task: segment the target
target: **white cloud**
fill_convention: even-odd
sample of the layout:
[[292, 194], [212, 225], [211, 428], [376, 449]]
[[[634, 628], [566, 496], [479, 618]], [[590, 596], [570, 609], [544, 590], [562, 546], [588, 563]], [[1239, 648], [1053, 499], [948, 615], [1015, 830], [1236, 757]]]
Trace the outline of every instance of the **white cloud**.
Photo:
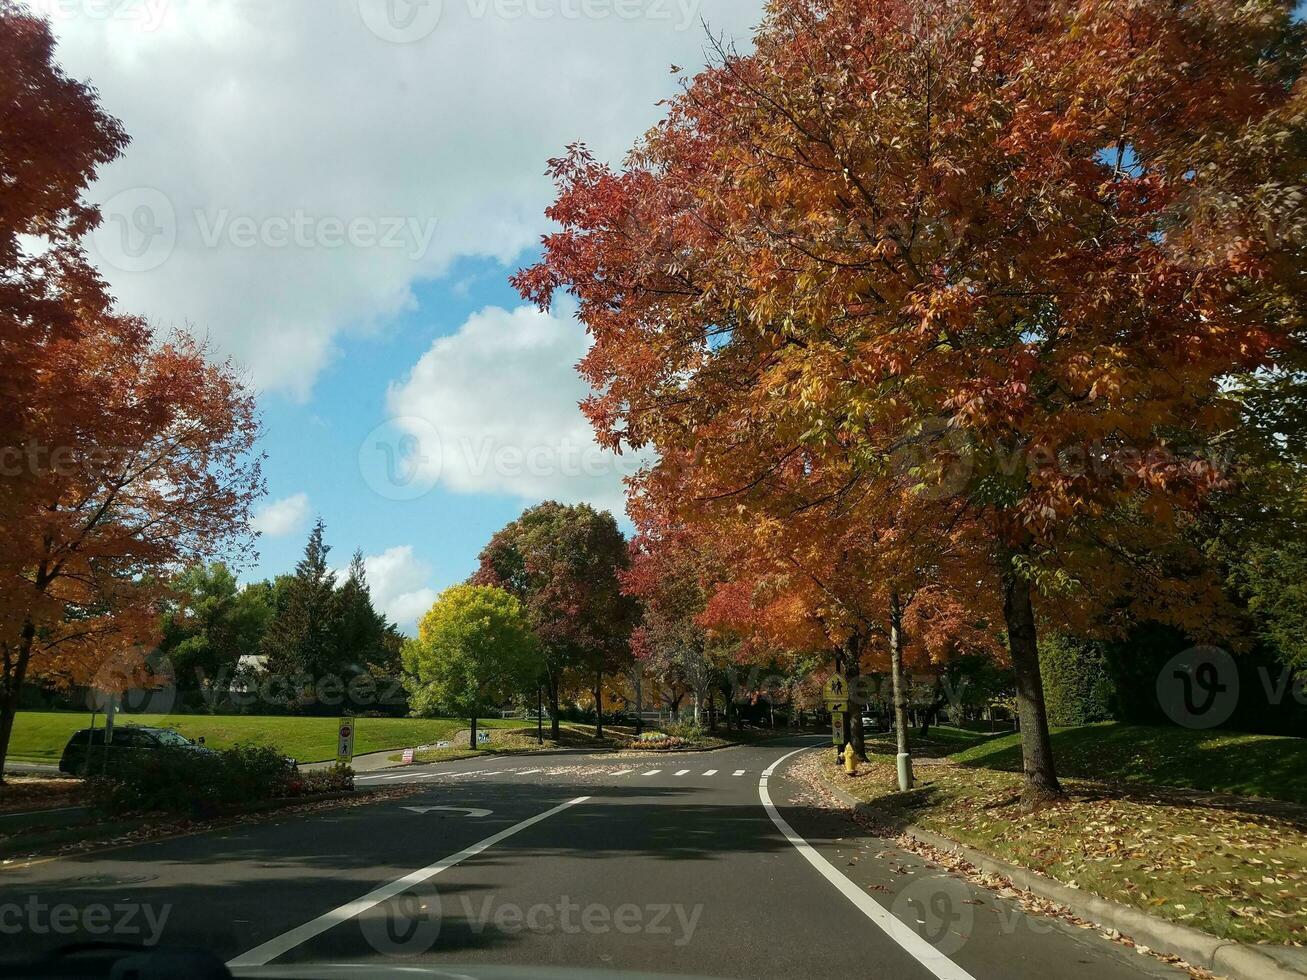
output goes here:
[[257, 509], [251, 523], [253, 529], [269, 537], [283, 537], [294, 533], [303, 528], [310, 513], [310, 502], [306, 493], [301, 492], [269, 503]]
[[638, 468], [639, 459], [630, 453], [619, 456], [598, 447], [578, 404], [589, 392], [574, 366], [587, 349], [588, 337], [578, 323], [525, 306], [510, 310], [490, 306], [471, 316], [453, 335], [438, 338], [403, 380], [389, 386], [387, 404], [397, 430], [420, 439], [420, 447], [410, 453], [422, 485], [440, 484], [461, 493], [501, 493], [532, 501], [588, 502], [621, 515], [624, 502], [622, 477]]
[[[379, 555], [364, 556], [364, 568], [375, 608], [382, 612], [403, 631], [411, 635], [416, 635], [416, 622], [431, 606], [438, 594], [430, 585], [432, 566], [415, 556], [412, 546], [404, 545], [388, 549]], [[348, 574], [348, 569], [337, 570], [337, 580], [342, 582]]]
[[256, 386], [306, 396], [342, 333], [372, 330], [413, 303], [412, 283], [443, 274], [457, 256], [482, 256], [508, 262], [539, 239], [552, 189], [543, 173], [545, 161], [574, 139], [587, 139], [604, 159], [616, 159], [660, 114], [655, 103], [676, 88], [667, 66], [701, 64], [706, 41], [699, 20], [744, 41], [760, 16], [762, 0], [406, 0], [128, 0], [107, 4], [36, 0], [54, 20], [59, 59], [73, 77], [89, 79], [134, 139], [123, 159], [106, 169], [92, 197], [106, 204], [106, 221], [90, 248], [125, 309], [209, 335], [217, 347], [246, 365]]

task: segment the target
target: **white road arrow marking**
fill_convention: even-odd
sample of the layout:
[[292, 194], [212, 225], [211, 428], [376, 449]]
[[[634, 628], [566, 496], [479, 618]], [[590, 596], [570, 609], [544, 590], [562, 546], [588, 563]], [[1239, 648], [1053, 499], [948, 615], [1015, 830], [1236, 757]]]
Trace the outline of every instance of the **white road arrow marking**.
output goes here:
[[463, 813], [470, 817], [484, 817], [489, 815], [493, 812], [488, 809], [469, 807], [447, 806], [403, 806], [404, 810], [420, 814], [424, 814], [434, 811], [446, 811]]

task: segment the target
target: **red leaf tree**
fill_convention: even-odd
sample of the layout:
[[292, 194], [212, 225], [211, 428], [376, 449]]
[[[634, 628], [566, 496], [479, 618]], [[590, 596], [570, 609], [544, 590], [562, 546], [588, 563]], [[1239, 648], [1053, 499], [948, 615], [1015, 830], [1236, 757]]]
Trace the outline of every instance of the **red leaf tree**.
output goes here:
[[[1123, 5], [1106, 0], [1036, 3], [1008, 0], [786, 0], [772, 5], [749, 56], [722, 51], [718, 63], [692, 80], [619, 171], [598, 163], [580, 146], [550, 164], [558, 189], [543, 260], [514, 278], [521, 293], [546, 306], [559, 288], [572, 292], [594, 343], [581, 367], [597, 393], [585, 407], [604, 442], [652, 446], [687, 469], [692, 500], [734, 497], [748, 510], [751, 489], [806, 455], [847, 467], [853, 492], [885, 499], [906, 474], [916, 478], [891, 514], [913, 526], [960, 532], [955, 544], [987, 567], [983, 584], [1000, 600], [1021, 717], [1026, 799], [1034, 804], [1060, 795], [1038, 673], [1037, 616], [1095, 618], [1147, 584], [1161, 595], [1185, 526], [1227, 474], [1208, 457], [1220, 435], [1238, 424], [1239, 407], [1223, 380], [1236, 373], [1295, 363], [1302, 347], [1297, 243], [1255, 234], [1258, 179], [1303, 173], [1302, 59], [1288, 4]], [[1158, 608], [1201, 627], [1206, 614], [1165, 599]], [[908, 446], [919, 458], [905, 470], [894, 459]]]

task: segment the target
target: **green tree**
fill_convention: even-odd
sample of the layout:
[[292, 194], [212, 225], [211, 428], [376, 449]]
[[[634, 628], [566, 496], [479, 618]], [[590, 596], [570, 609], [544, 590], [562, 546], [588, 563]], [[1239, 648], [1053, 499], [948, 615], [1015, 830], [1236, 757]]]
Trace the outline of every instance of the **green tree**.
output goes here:
[[1093, 640], [1061, 634], [1049, 633], [1040, 639], [1039, 648], [1041, 673], [1050, 725], [1059, 726], [1076, 726], [1113, 719], [1116, 714], [1113, 703], [1114, 689], [1103, 645]]
[[250, 588], [240, 590], [235, 576], [224, 563], [217, 563], [189, 567], [174, 578], [170, 586], [176, 598], [163, 615], [161, 649], [170, 659], [178, 685], [184, 691], [196, 691], [207, 697], [220, 685], [234, 677], [241, 655], [256, 653], [274, 614], [265, 590]]
[[612, 515], [583, 504], [570, 506], [550, 501], [527, 510], [518, 519], [497, 532], [480, 556], [480, 567], [472, 582], [504, 588], [520, 600], [542, 650], [542, 679], [548, 691], [553, 739], [559, 739], [559, 688], [569, 670], [586, 677], [595, 698], [597, 721], [596, 737], [602, 737], [602, 676], [628, 667], [632, 660], [630, 640], [638, 612], [636, 601], [623, 593], [620, 576], [629, 567], [628, 546]]
[[333, 632], [335, 643], [334, 666], [344, 673], [366, 673], [373, 667], [384, 663], [386, 659], [386, 636], [389, 625], [384, 615], [377, 612], [373, 605], [361, 551], [356, 551], [351, 559], [346, 578], [336, 593]]
[[461, 585], [445, 590], [419, 623], [418, 637], [404, 645], [403, 658], [407, 686], [417, 713], [432, 713], [437, 706], [470, 719], [470, 746], [477, 748], [476, 723], [483, 707], [503, 702], [532, 682], [539, 670], [538, 646], [520, 602], [505, 590], [491, 586]]
[[335, 576], [326, 563], [330, 548], [324, 542], [325, 525], [320, 517], [311, 531], [304, 554], [294, 574], [286, 584], [284, 594], [262, 644], [262, 652], [268, 656], [267, 667], [270, 672], [303, 678], [310, 683], [332, 669], [337, 648], [332, 632], [336, 600]]

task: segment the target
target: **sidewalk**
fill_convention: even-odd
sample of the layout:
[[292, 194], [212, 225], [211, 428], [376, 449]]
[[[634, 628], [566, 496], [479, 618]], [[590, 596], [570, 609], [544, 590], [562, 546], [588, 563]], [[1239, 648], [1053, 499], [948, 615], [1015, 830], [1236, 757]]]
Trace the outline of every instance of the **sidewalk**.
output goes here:
[[3, 772], [19, 775], [59, 775], [59, 770], [57, 764], [16, 761], [6, 761]]

